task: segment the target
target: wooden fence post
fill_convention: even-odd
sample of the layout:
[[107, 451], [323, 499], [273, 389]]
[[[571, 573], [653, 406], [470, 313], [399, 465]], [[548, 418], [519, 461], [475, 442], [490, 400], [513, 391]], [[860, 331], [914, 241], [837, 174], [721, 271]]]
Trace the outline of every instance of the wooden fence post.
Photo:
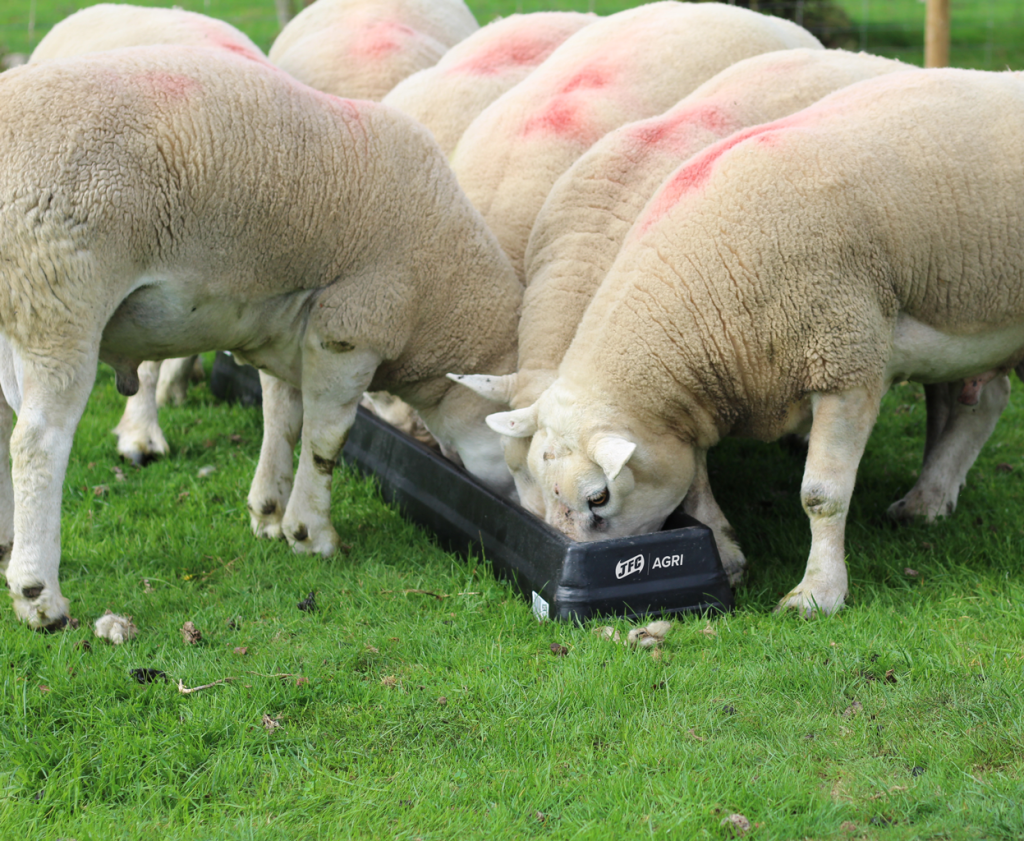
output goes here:
[[281, 29], [290, 21], [294, 14], [292, 0], [275, 0], [275, 4], [279, 26]]
[[925, 35], [925, 57], [924, 66], [928, 68], [949, 66], [950, 41], [950, 31], [949, 0], [927, 0]]

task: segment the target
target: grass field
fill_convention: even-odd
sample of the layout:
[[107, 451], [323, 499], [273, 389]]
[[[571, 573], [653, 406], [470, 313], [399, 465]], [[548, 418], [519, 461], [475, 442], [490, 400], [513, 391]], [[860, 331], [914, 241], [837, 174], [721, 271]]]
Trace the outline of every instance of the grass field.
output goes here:
[[[861, 466], [846, 537], [852, 596], [838, 615], [810, 622], [770, 610], [802, 574], [810, 533], [798, 499], [802, 461], [778, 446], [730, 439], [712, 452], [709, 465], [716, 496], [740, 535], [752, 569], [731, 616], [677, 619], [658, 657], [601, 639], [592, 631], [614, 619], [577, 626], [536, 622], [527, 603], [491, 574], [486, 559], [450, 556], [381, 502], [372, 483], [339, 470], [331, 515], [346, 549], [333, 559], [295, 557], [284, 544], [253, 540], [244, 502], [260, 447], [260, 413], [215, 402], [204, 384], [192, 389], [187, 405], [162, 412], [173, 455], [142, 470], [118, 462], [111, 433], [124, 405], [104, 367], [78, 432], [64, 490], [62, 586], [82, 627], [51, 636], [20, 628], [8, 606], [0, 612], [0, 840], [257, 839], [721, 839], [738, 836], [729, 816], [744, 815], [752, 839], [1018, 839], [1024, 836], [1024, 388], [1018, 390], [971, 475], [955, 515], [931, 527], [891, 528], [884, 509], [913, 484], [923, 442], [924, 406], [918, 386], [893, 388]], [[91, 623], [107, 609], [134, 617], [137, 640], [116, 648], [92, 637]], [[266, 45], [275, 26], [268, 2], [242, 26]], [[38, 27], [71, 10], [38, 4]], [[141, 668], [161, 671], [167, 678], [139, 684], [130, 673]], [[179, 629], [189, 620], [203, 633], [200, 643], [188, 645]], [[302, 612], [296, 605], [313, 592], [318, 610]]]
[[[525, 602], [491, 576], [485, 560], [448, 556], [379, 501], [371, 483], [339, 474], [332, 517], [348, 549], [333, 560], [297, 558], [282, 544], [253, 541], [243, 500], [259, 449], [259, 412], [215, 404], [204, 385], [194, 389], [186, 406], [164, 412], [173, 457], [142, 470], [118, 464], [110, 434], [122, 404], [105, 369], [76, 439], [65, 491], [63, 586], [83, 627], [52, 636], [29, 633], [5, 610], [0, 617], [0, 832], [4, 838], [144, 839], [531, 838], [726, 838], [723, 818], [744, 814], [755, 838], [1018, 838], [1024, 835], [1022, 674], [1024, 462], [1020, 430], [1024, 400], [1016, 397], [974, 471], [955, 516], [933, 527], [889, 528], [883, 509], [912, 483], [921, 443], [924, 407], [916, 386], [894, 388], [863, 463], [847, 535], [852, 597], [842, 613], [813, 623], [769, 612], [779, 596], [800, 577], [810, 535], [798, 501], [801, 462], [777, 446], [729, 440], [711, 454], [716, 494], [742, 536], [753, 569], [732, 616], [676, 620], [659, 659], [600, 639], [587, 627], [537, 623]], [[140, 630], [137, 641], [116, 648], [92, 638], [89, 623], [107, 609], [132, 615]], [[142, 667], [166, 672], [168, 680], [139, 685], [129, 673]], [[179, 630], [189, 620], [203, 633], [201, 644], [188, 646]], [[227, 678], [233, 680], [187, 696], [178, 691]], [[296, 607], [312, 591], [318, 612]]]

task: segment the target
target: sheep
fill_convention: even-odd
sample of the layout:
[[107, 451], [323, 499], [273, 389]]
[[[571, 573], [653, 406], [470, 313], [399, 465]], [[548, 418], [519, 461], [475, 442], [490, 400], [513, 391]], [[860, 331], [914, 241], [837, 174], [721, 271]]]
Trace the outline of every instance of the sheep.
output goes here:
[[[710, 79], [663, 114], [621, 126], [595, 143], [556, 181], [538, 214], [525, 253], [527, 285], [519, 328], [518, 372], [503, 378], [480, 375], [455, 379], [483, 395], [507, 402], [513, 409], [529, 406], [552, 381], [589, 302], [611, 265], [633, 221], [662, 180], [684, 159], [738, 129], [786, 116], [851, 83], [880, 74], [912, 69], [908, 64], [867, 54], [832, 50], [794, 49], [762, 54], [740, 61]], [[739, 581], [746, 563], [728, 521], [716, 505], [704, 475], [684, 503], [689, 513], [712, 527], [726, 571], [734, 585]], [[543, 501], [527, 470], [528, 439], [507, 440], [504, 451], [523, 506], [535, 513], [543, 514]]]
[[[534, 223], [524, 259], [528, 285], [520, 331], [519, 369], [549, 371], [549, 385], [591, 297], [610, 267], [632, 223], [661, 181], [680, 163], [707, 146], [740, 129], [787, 116], [852, 83], [878, 75], [912, 69], [911, 65], [874, 55], [833, 50], [791, 49], [760, 55], [738, 62], [712, 78], [663, 114], [623, 126], [598, 141], [554, 184]], [[512, 406], [531, 404], [543, 389], [538, 389]]]
[[[339, 542], [329, 517], [331, 473], [364, 390], [388, 389], [418, 410], [436, 437], [459, 455], [467, 469], [501, 494], [512, 490], [499, 439], [483, 422], [492, 405], [443, 377], [458, 366], [506, 373], [514, 367], [515, 323], [523, 288], [492, 233], [458, 187], [446, 160], [427, 131], [399, 111], [368, 101], [343, 100], [314, 91], [269, 65], [212, 49], [147, 46], [16, 67], [0, 79], [0, 466], [0, 516], [0, 542], [15, 613], [33, 628], [61, 625], [69, 613], [58, 583], [61, 488], [73, 436], [101, 360], [113, 366], [119, 391], [130, 395], [138, 386], [138, 362], [223, 348], [261, 369], [266, 433], [248, 504], [255, 531], [284, 536], [297, 552], [331, 554]], [[294, 442], [301, 431], [303, 447], [293, 485], [292, 455], [281, 442]]]
[[[275, 64], [301, 81], [321, 91], [341, 97], [380, 100], [409, 75], [433, 66], [450, 48], [478, 30], [476, 19], [461, 0], [318, 0], [302, 11], [283, 28], [271, 48], [270, 57]], [[412, 409], [391, 395], [367, 393], [362, 404], [408, 434], [430, 445], [437, 444]], [[146, 409], [155, 418], [156, 407], [150, 404]]]
[[268, 55], [271, 62], [311, 87], [339, 96], [379, 100], [404, 78], [435, 63], [452, 46], [477, 30], [478, 25], [472, 13], [461, 0], [317, 0], [297, 15], [284, 27], [272, 45]]
[[32, 63], [52, 59], [133, 46], [172, 44], [226, 49], [255, 60], [267, 60], [262, 50], [243, 33], [226, 22], [201, 14], [174, 8], [152, 8], [113, 3], [101, 3], [75, 12], [55, 25], [40, 41], [30, 57]]
[[481, 211], [523, 279], [523, 256], [533, 220], [555, 180], [588, 148], [609, 131], [625, 123], [662, 112], [712, 76], [741, 59], [761, 53], [793, 47], [823, 48], [815, 37], [794, 23], [733, 6], [716, 3], [679, 3], [667, 0], [616, 13], [589, 25], [565, 41], [533, 73], [485, 109], [467, 128], [450, 159], [461, 187]]
[[530, 406], [488, 417], [491, 427], [509, 436], [533, 436], [527, 464], [544, 497], [546, 521], [579, 540], [639, 533], [657, 527], [684, 498], [701, 455], [728, 433], [767, 440], [809, 428], [809, 448], [800, 499], [811, 524], [811, 549], [804, 578], [779, 604], [808, 616], [840, 610], [848, 591], [843, 535], [855, 474], [885, 391], [893, 381], [952, 382], [966, 378], [958, 397], [991, 418], [1005, 405], [1004, 374], [1024, 360], [1024, 235], [1016, 221], [1024, 216], [1024, 175], [1015, 143], [1024, 131], [1024, 76], [963, 70], [913, 70], [856, 83], [782, 120], [742, 130], [696, 154], [671, 173], [647, 203], [585, 314], [552, 385]]
[[[176, 8], [155, 8], [118, 4], [100, 4], [76, 12], [54, 26], [32, 53], [31, 62], [37, 62], [133, 46], [172, 45], [194, 46], [228, 50], [256, 61], [266, 61], [264, 54], [246, 35], [229, 24], [210, 17]], [[184, 401], [189, 380], [194, 374], [197, 356], [162, 362], [144, 362], [140, 367], [140, 390], [127, 399], [124, 414], [113, 431], [117, 438], [117, 449], [121, 457], [141, 465], [168, 453], [169, 447], [158, 420], [158, 407], [169, 402], [180, 404]]]
[[573, 12], [537, 12], [530, 14], [517, 14], [491, 22], [450, 49], [434, 66], [418, 71], [400, 82], [382, 99], [385, 103], [398, 108], [418, 120], [430, 130], [446, 155], [450, 155], [466, 128], [484, 108], [523, 79], [567, 38], [596, 19], [596, 15]]

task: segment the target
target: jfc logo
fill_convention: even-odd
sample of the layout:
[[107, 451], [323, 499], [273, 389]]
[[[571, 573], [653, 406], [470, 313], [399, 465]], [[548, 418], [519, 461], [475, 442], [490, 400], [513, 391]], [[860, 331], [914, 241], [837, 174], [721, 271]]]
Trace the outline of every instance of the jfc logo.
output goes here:
[[618, 562], [616, 566], [616, 575], [617, 579], [622, 579], [628, 576], [642, 571], [644, 567], [644, 557], [642, 553], [632, 558]]

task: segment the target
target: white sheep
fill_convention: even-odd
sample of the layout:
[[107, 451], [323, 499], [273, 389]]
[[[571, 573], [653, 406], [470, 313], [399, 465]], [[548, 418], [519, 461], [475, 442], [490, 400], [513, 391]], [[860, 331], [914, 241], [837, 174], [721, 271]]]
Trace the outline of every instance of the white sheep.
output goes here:
[[171, 44], [225, 49], [253, 59], [266, 60], [263, 51], [238, 29], [223, 21], [201, 14], [174, 8], [150, 8], [117, 3], [101, 3], [75, 12], [55, 25], [40, 41], [30, 57], [30, 62], [34, 62], [126, 47]]
[[491, 22], [450, 49], [434, 66], [421, 70], [398, 83], [383, 99], [385, 103], [398, 108], [418, 120], [430, 130], [446, 155], [450, 155], [466, 128], [484, 108], [522, 80], [568, 37], [597, 19], [595, 15], [573, 12], [536, 12], [531, 14], [517, 14]]
[[[263, 370], [265, 439], [249, 502], [256, 531], [283, 534], [297, 551], [330, 554], [338, 544], [329, 509], [332, 472], [362, 393], [370, 387], [392, 391], [419, 411], [438, 439], [458, 454], [467, 468], [501, 493], [512, 490], [499, 439], [483, 422], [491, 404], [444, 379], [446, 370], [513, 370], [515, 326], [522, 288], [496, 240], [462, 192], [434, 140], [416, 121], [380, 104], [339, 99], [312, 90], [272, 67], [218, 50], [149, 46], [18, 67], [0, 76], [0, 291], [0, 465], [12, 464], [13, 478], [0, 469], [0, 544], [10, 550], [6, 573], [17, 616], [37, 628], [65, 622], [68, 604], [58, 588], [61, 488], [73, 435], [94, 381], [98, 359], [113, 366], [121, 393], [137, 389], [139, 361], [224, 348]], [[282, 458], [284, 440], [293, 444], [301, 431], [303, 446], [293, 487], [291, 451]]]
[[[663, 114], [621, 126], [595, 143], [556, 181], [536, 218], [525, 254], [526, 289], [519, 329], [518, 372], [506, 377], [461, 377], [455, 380], [514, 408], [529, 406], [552, 381], [590, 300], [612, 264], [633, 221], [665, 177], [692, 154], [739, 129], [786, 116], [851, 83], [890, 72], [913, 69], [907, 64], [871, 55], [834, 50], [794, 49], [763, 54], [740, 61], [710, 79]], [[705, 475], [684, 500], [684, 508], [714, 530], [722, 561], [734, 585], [746, 563], [727, 520], [715, 503]], [[504, 451], [523, 506], [542, 515], [544, 503], [527, 467], [528, 439], [507, 440]]]
[[[304, 9], [283, 28], [270, 49], [270, 58], [275, 64], [299, 80], [326, 93], [349, 98], [380, 100], [409, 75], [431, 67], [453, 46], [479, 30], [475, 18], [462, 0], [317, 0]], [[367, 393], [362, 404], [405, 432], [431, 445], [436, 444], [412, 409], [392, 395]], [[156, 418], [156, 406], [149, 401], [145, 408], [148, 417]]]
[[[107, 3], [88, 7], [69, 16], [54, 26], [40, 42], [30, 58], [35, 62], [135, 46], [176, 45], [224, 49], [258, 61], [266, 61], [264, 54], [244, 33], [227, 23], [204, 15], [175, 8], [156, 8]], [[117, 449], [123, 458], [142, 464], [168, 453], [169, 447], [158, 420], [158, 407], [169, 402], [177, 404], [184, 402], [189, 381], [196, 371], [197, 357], [144, 363], [139, 368], [140, 390], [128, 398], [123, 416], [113, 431], [118, 438]]]
[[967, 378], [958, 399], [976, 403], [979, 415], [997, 416], [1006, 400], [1003, 375], [1024, 358], [1024, 172], [1016, 145], [1024, 130], [1024, 76], [962, 70], [900, 72], [852, 85], [789, 117], [738, 132], [693, 156], [668, 177], [643, 210], [582, 320], [553, 385], [531, 406], [488, 418], [493, 427], [507, 435], [532, 436], [528, 466], [542, 490], [547, 521], [581, 541], [655, 529], [685, 497], [702, 453], [728, 433], [768, 440], [809, 428], [809, 448], [800, 501], [810, 520], [812, 541], [805, 577], [780, 603], [806, 614], [839, 610], [848, 594], [843, 536], [856, 470], [885, 392], [893, 381], [951, 382]]
[[450, 159], [461, 186], [485, 217], [522, 278], [523, 256], [534, 218], [556, 179], [586, 150], [609, 131], [625, 123], [663, 112], [712, 76], [741, 59], [761, 53], [796, 47], [822, 48], [817, 39], [796, 24], [734, 6], [715, 3], [679, 3], [666, 0], [601, 18], [564, 41], [533, 73], [485, 109], [465, 131]]
[[340, 96], [379, 100], [400, 81], [415, 72], [435, 64], [448, 49], [478, 29], [474, 16], [462, 0], [316, 0], [293, 18], [282, 30], [271, 46], [268, 56], [273, 63], [301, 81], [317, 89]]

